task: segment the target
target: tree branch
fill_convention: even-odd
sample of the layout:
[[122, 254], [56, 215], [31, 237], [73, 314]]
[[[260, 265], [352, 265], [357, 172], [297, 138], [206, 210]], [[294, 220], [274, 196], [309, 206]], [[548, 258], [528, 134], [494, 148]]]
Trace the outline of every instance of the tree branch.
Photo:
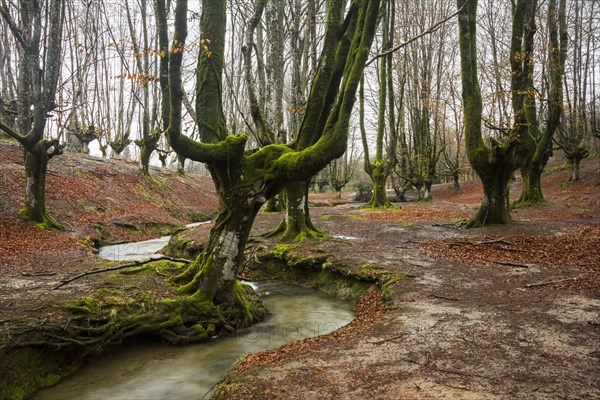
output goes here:
[[366, 64], [367, 67], [376, 60], [383, 57], [395, 52], [417, 40], [424, 36], [425, 36], [434, 32], [443, 24], [459, 14], [467, 4], [466, 1], [455, 13], [437, 22], [424, 31], [410, 39], [388, 50], [378, 54], [369, 60]]

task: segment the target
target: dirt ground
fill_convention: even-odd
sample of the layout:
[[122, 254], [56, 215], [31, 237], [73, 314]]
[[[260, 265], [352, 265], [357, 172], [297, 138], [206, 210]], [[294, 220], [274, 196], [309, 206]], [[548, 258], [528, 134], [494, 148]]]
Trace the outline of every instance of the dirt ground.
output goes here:
[[[469, 182], [457, 196], [446, 186], [435, 187], [433, 204], [405, 203], [401, 209], [379, 212], [367, 212], [355, 204], [313, 208], [316, 224], [325, 231], [342, 238], [321, 243], [320, 247], [348, 265], [378, 264], [392, 271], [407, 271], [410, 277], [394, 285], [395, 297], [386, 306], [387, 312], [377, 314], [372, 307], [361, 311], [364, 322], [352, 324], [329, 336], [305, 341], [262, 355], [250, 356], [227, 376], [219, 397], [231, 399], [271, 398], [324, 399], [556, 398], [585, 399], [600, 398], [600, 176], [598, 159], [587, 162], [586, 176], [582, 182], [567, 186], [559, 186], [568, 176], [566, 171], [548, 175], [544, 181], [548, 205], [513, 211], [514, 222], [511, 226], [461, 230], [450, 228], [448, 218], [463, 218], [473, 214], [481, 195], [479, 186]], [[263, 216], [259, 230], [275, 226], [277, 218]], [[520, 186], [516, 182], [512, 192], [518, 195]]]
[[[365, 210], [353, 202], [311, 208], [316, 226], [333, 236], [333, 241], [302, 243], [297, 250], [318, 248], [324, 253], [334, 253], [338, 261], [353, 268], [369, 262], [395, 272], [407, 272], [409, 277], [393, 285], [393, 299], [382, 305], [372, 293], [357, 303], [358, 320], [330, 335], [297, 342], [274, 351], [248, 357], [225, 378], [224, 398], [381, 399], [473, 398], [600, 398], [600, 158], [582, 162], [582, 182], [561, 186], [570, 172], [561, 170], [544, 176], [544, 191], [549, 205], [513, 210], [513, 225], [464, 230], [451, 228], [457, 220], [472, 215], [481, 199], [481, 187], [472, 182], [463, 185], [462, 191], [455, 195], [447, 184], [434, 187], [432, 203], [397, 203], [394, 209], [378, 212]], [[133, 290], [165, 287], [158, 282], [108, 278], [101, 274], [80, 279], [60, 289], [51, 290], [61, 279], [99, 266], [85, 240], [92, 222], [103, 222], [113, 241], [146, 239], [151, 233], [125, 227], [137, 221], [160, 221], [178, 224], [189, 222], [190, 211], [211, 213], [217, 204], [204, 179], [156, 175], [161, 185], [150, 184], [136, 174], [136, 166], [104, 166], [109, 174], [126, 167], [112, 178], [84, 192], [83, 186], [92, 182], [91, 172], [72, 172], [71, 178], [63, 176], [73, 158], [51, 163], [50, 189], [49, 210], [70, 226], [67, 232], [42, 232], [17, 219], [20, 191], [19, 159], [2, 144], [0, 151], [2, 171], [0, 186], [0, 266], [3, 278], [0, 282], [0, 342], [9, 342], [14, 328], [63, 320], [53, 302], [83, 296], [100, 287], [126, 286]], [[257, 234], [275, 227], [283, 217], [278, 214], [260, 214], [254, 229]], [[311, 196], [314, 202], [329, 203], [333, 194]], [[60, 184], [65, 180], [79, 182], [80, 186]], [[511, 188], [515, 197], [519, 192], [519, 181]], [[199, 236], [211, 226], [197, 227]], [[90, 171], [95, 160], [88, 160]]]

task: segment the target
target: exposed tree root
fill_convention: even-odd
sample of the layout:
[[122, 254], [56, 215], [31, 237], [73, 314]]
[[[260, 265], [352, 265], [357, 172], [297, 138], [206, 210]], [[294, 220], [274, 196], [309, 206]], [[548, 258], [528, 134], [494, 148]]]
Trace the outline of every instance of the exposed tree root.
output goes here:
[[112, 267], [94, 270], [81, 273], [72, 277], [61, 280], [62, 281], [51, 289], [55, 290], [75, 280], [85, 276], [101, 273], [112, 271], [140, 266], [156, 261], [165, 260], [187, 264], [191, 263], [191, 260], [181, 259], [175, 258], [167, 256], [160, 256], [160, 257], [148, 259], [140, 260], [133, 263]]

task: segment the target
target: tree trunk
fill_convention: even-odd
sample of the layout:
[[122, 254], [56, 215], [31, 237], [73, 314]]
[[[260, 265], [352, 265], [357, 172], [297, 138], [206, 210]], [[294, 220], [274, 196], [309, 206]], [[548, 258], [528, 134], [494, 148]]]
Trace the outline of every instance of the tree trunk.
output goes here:
[[178, 163], [177, 170], [177, 174], [180, 176], [185, 176], [185, 166], [186, 158], [180, 155], [177, 156]]
[[569, 160], [570, 164], [571, 164], [572, 172], [571, 176], [569, 180], [574, 182], [575, 181], [579, 181], [580, 179], [580, 163], [581, 159], [577, 157], [576, 157]]
[[36, 146], [43, 149], [36, 149], [35, 153], [24, 149], [24, 157], [26, 177], [25, 190], [25, 201], [24, 208], [20, 211], [20, 215], [23, 219], [34, 222], [38, 227], [46, 229], [55, 228], [63, 228], [47, 213], [45, 201], [45, 186], [47, 169], [49, 158], [43, 146]]
[[262, 204], [256, 202], [251, 198], [231, 192], [221, 197], [221, 203], [225, 203], [217, 217], [211, 230], [209, 242], [205, 250], [199, 255], [185, 272], [174, 279], [176, 283], [188, 282], [178, 290], [179, 293], [196, 294], [214, 300], [215, 304], [222, 304], [231, 305], [233, 310], [241, 310], [248, 315], [240, 315], [241, 319], [247, 323], [251, 322], [251, 314], [249, 313], [247, 301], [237, 291], [236, 277], [241, 272], [244, 255], [244, 250], [256, 215]]
[[535, 162], [529, 162], [524, 164], [521, 169], [521, 173], [523, 181], [523, 190], [521, 195], [515, 204], [515, 205], [526, 204], [540, 204], [545, 202], [542, 192], [541, 185], [541, 175], [543, 170], [543, 166]]
[[468, 227], [473, 227], [484, 226], [492, 224], [506, 224], [511, 221], [508, 202], [508, 183], [512, 172], [510, 168], [505, 167], [502, 171], [491, 170], [489, 174], [482, 178], [484, 193], [484, 197], [482, 203], [475, 216], [468, 222]]
[[386, 208], [393, 207], [387, 196], [386, 189], [386, 183], [387, 177], [383, 170], [383, 167], [381, 167], [374, 165], [372, 171], [370, 175], [373, 183], [373, 192], [372, 197], [367, 206], [373, 208]]
[[287, 240], [297, 240], [301, 241], [310, 238], [323, 238], [325, 235], [316, 228], [311, 221], [308, 202], [308, 191], [309, 181], [300, 181], [298, 182], [292, 182], [286, 186], [285, 190], [286, 198], [286, 213], [285, 220], [275, 232], [283, 232], [282, 239]]
[[425, 181], [421, 187], [419, 189], [419, 197], [418, 201], [423, 202], [431, 201], [432, 199], [431, 190], [432, 186], [432, 182], [430, 181]]
[[460, 186], [459, 180], [459, 176], [458, 172], [455, 172], [453, 175], [453, 189], [454, 193], [459, 193], [461, 189]]
[[149, 164], [151, 156], [155, 148], [156, 141], [151, 138], [143, 139], [139, 142], [140, 151], [140, 170], [144, 176], [150, 176], [149, 171]]
[[271, 213], [278, 212], [282, 211], [283, 209], [281, 201], [281, 194], [280, 194], [269, 199], [265, 205], [264, 210], [262, 211]]

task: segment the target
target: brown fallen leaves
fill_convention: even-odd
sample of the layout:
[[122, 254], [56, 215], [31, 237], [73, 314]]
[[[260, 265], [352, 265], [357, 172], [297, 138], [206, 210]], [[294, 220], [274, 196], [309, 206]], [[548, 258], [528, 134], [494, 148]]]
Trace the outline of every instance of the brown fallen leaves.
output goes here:
[[519, 267], [539, 266], [552, 269], [564, 278], [578, 278], [551, 285], [557, 288], [590, 290], [594, 292], [600, 292], [600, 226], [595, 226], [575, 227], [547, 236], [475, 237], [457, 239], [444, 239], [428, 241], [422, 244], [422, 249], [426, 250], [432, 257], [454, 261], [491, 267], [501, 265]]

